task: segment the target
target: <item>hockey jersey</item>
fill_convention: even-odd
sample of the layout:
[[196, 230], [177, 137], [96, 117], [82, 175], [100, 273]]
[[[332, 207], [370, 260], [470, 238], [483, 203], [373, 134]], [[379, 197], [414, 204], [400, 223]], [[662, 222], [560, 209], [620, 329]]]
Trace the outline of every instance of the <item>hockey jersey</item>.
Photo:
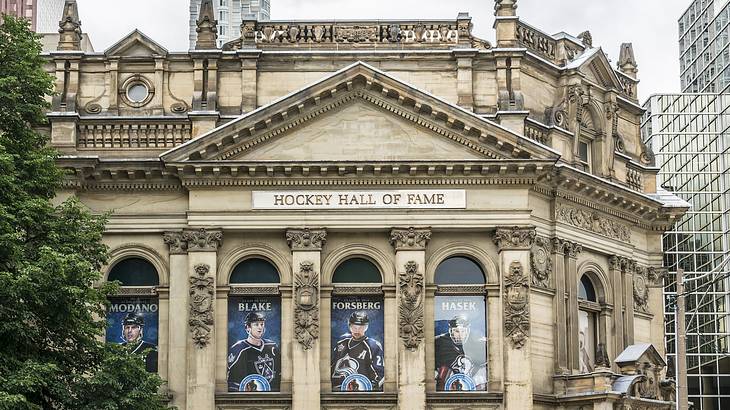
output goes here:
[[265, 338], [263, 346], [256, 346], [249, 343], [245, 340], [241, 340], [236, 343], [229, 349], [228, 364], [228, 374], [227, 378], [229, 387], [229, 391], [241, 391], [241, 382], [247, 376], [253, 374], [257, 374], [265, 378], [269, 383], [272, 391], [278, 391], [280, 382], [281, 370], [281, 361], [279, 349], [274, 341]]
[[382, 391], [384, 379], [384, 358], [382, 345], [377, 341], [368, 337], [358, 341], [353, 340], [349, 334], [343, 336], [343, 338], [337, 342], [333, 350], [331, 370], [332, 378], [332, 385], [334, 389], [340, 390], [343, 381], [349, 376], [355, 374], [359, 374], [369, 379], [372, 385], [373, 391]]

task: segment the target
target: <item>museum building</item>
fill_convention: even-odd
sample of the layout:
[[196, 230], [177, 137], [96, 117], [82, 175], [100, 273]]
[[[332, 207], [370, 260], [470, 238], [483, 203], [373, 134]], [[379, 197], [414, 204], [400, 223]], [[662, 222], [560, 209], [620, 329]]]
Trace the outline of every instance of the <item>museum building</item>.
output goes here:
[[240, 37], [217, 48], [216, 17], [210, 0], [202, 1], [194, 51], [170, 52], [137, 30], [102, 52], [81, 52], [81, 30], [76, 1], [66, 0], [57, 50], [44, 55], [57, 83], [49, 117], [52, 144], [62, 153], [58, 163], [69, 172], [58, 201], [74, 196], [94, 212], [110, 214], [104, 239], [111, 252], [103, 279], [122, 283], [109, 308], [107, 341], [125, 344], [165, 380], [171, 406], [191, 409], [673, 409], [674, 384], [664, 359], [661, 236], [686, 212], [688, 204], [656, 187], [653, 154], [640, 140], [641, 107], [637, 100], [637, 66], [630, 43], [622, 46], [616, 69], [601, 48], [593, 46], [590, 33], [550, 35], [518, 19], [516, 0], [495, 0], [495, 44], [473, 36], [471, 18], [464, 12], [454, 20], [242, 21]]

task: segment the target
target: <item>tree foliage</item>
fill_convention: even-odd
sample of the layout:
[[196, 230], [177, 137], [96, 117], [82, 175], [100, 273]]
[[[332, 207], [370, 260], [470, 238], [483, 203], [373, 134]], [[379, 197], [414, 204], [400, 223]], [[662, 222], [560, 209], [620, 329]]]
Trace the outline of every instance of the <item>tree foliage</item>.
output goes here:
[[93, 287], [100, 278], [99, 270], [106, 261], [107, 248], [101, 243], [105, 220], [87, 211], [73, 198], [55, 207], [52, 201], [63, 180], [63, 174], [55, 164], [57, 154], [48, 144], [48, 137], [35, 130], [44, 124], [48, 104], [45, 98], [53, 92], [53, 78], [44, 71], [39, 37], [30, 31], [26, 20], [3, 15], [0, 27], [0, 342], [0, 409], [165, 409], [158, 392], [161, 382], [157, 375], [145, 373], [143, 361], [118, 346], [103, 343], [105, 309], [114, 286]]

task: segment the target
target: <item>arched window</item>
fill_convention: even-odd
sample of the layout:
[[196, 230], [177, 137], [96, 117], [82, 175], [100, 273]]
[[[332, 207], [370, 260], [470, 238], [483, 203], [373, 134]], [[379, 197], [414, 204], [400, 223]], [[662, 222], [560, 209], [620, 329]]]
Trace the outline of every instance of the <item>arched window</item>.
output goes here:
[[110, 298], [110, 305], [107, 314], [107, 323], [106, 342], [117, 343], [129, 347], [130, 351], [144, 356], [146, 369], [150, 372], [157, 372], [157, 363], [158, 359], [157, 348], [159, 336], [159, 319], [158, 315], [159, 301], [154, 287], [159, 285], [159, 275], [157, 269], [148, 260], [138, 257], [129, 257], [122, 260], [113, 265], [107, 276], [107, 280], [118, 282], [121, 287], [118, 295]]
[[579, 358], [579, 370], [583, 373], [593, 372], [595, 368], [595, 358], [596, 350], [599, 338], [598, 329], [598, 315], [601, 309], [597, 299], [596, 288], [588, 274], [582, 275], [578, 284], [578, 293], [579, 305], [578, 320], [579, 334], [578, 338]]
[[[485, 274], [480, 265], [468, 257], [455, 256], [442, 261], [435, 270], [434, 282], [439, 286], [434, 300], [435, 358], [436, 391], [483, 391], [487, 389], [488, 374], [486, 336], [486, 307], [484, 290]], [[469, 370], [458, 364], [462, 362], [470, 362]], [[464, 360], [455, 360], [463, 355]]]
[[229, 281], [230, 287], [228, 302], [228, 370], [227, 374], [228, 390], [232, 392], [280, 392], [281, 376], [281, 298], [279, 292], [280, 275], [278, 269], [270, 262], [262, 258], [248, 258], [238, 263], [231, 272]]
[[351, 258], [340, 263], [334, 272], [332, 282], [335, 283], [382, 283], [382, 277], [378, 268], [373, 263], [366, 259], [362, 258]]
[[355, 257], [341, 262], [334, 271], [332, 278], [334, 288], [331, 300], [331, 366], [330, 370], [332, 390], [336, 392], [383, 391], [385, 376], [384, 331], [384, 297], [381, 289], [382, 279], [381, 272], [375, 264], [365, 258]]

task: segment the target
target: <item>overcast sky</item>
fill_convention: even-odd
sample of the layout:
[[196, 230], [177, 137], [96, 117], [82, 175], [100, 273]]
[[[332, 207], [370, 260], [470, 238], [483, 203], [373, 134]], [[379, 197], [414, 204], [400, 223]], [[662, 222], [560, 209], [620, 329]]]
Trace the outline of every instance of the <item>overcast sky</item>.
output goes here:
[[[690, 0], [518, 0], [518, 14], [522, 20], [550, 34], [563, 31], [576, 35], [585, 30], [591, 30], [594, 46], [601, 46], [614, 63], [618, 58], [619, 46], [622, 42], [632, 42], [639, 67], [639, 94], [642, 101], [652, 93], [679, 92], [679, 76], [677, 20], [691, 2]], [[172, 51], [187, 50], [188, 43], [189, 0], [77, 0], [83, 29], [89, 35], [96, 51], [102, 51], [136, 28]], [[271, 0], [271, 17], [276, 20], [299, 19], [410, 19], [455, 18], [460, 11], [469, 12], [473, 19], [475, 35], [493, 41], [493, 2], [489, 0]]]

